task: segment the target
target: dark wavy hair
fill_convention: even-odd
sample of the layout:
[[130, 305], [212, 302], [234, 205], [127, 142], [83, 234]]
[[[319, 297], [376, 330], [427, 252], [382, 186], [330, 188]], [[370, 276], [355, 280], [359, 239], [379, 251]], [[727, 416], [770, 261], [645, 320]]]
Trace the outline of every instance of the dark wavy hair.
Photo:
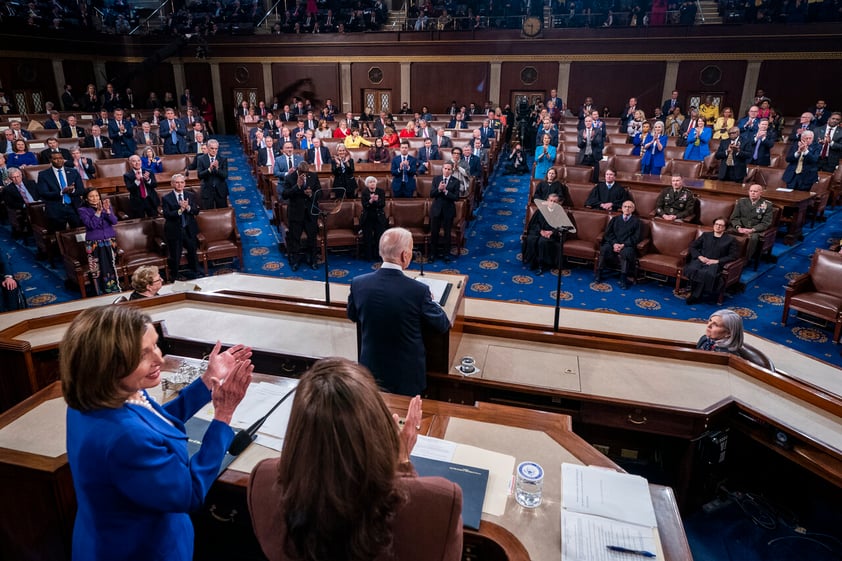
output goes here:
[[370, 372], [363, 366], [343, 358], [329, 358], [318, 361], [300, 380], [293, 403], [279, 468], [279, 482], [283, 491], [281, 499], [287, 528], [285, 552], [290, 558], [305, 561], [369, 561], [392, 546], [391, 522], [405, 498], [395, 487], [400, 444], [396, 425]]

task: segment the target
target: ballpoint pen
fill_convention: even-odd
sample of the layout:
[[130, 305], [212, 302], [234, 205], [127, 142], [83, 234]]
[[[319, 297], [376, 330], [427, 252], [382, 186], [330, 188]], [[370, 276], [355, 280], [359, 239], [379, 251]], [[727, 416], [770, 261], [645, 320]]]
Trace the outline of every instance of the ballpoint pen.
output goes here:
[[657, 556], [653, 553], [648, 551], [631, 549], [619, 546], [611, 545], [605, 546], [611, 551], [622, 553], [625, 553], [637, 555], [649, 558], [654, 558]]

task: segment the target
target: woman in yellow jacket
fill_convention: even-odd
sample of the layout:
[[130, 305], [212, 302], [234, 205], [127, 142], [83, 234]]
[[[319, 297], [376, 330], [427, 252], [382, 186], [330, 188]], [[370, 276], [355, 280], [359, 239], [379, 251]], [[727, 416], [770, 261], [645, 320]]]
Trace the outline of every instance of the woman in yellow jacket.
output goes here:
[[346, 148], [358, 148], [362, 146], [366, 146], [368, 147], [372, 146], [372, 142], [362, 137], [359, 133], [359, 129], [353, 129], [351, 134], [345, 137], [343, 143]]

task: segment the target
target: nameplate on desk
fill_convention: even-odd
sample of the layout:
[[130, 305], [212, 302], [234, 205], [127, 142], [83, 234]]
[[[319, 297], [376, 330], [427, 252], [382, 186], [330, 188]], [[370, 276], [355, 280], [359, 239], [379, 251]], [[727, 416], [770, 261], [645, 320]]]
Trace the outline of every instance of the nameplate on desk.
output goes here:
[[435, 476], [442, 477], [456, 484], [461, 488], [463, 497], [462, 517], [464, 526], [478, 531], [490, 470], [427, 458], [411, 456], [412, 463], [419, 476]]

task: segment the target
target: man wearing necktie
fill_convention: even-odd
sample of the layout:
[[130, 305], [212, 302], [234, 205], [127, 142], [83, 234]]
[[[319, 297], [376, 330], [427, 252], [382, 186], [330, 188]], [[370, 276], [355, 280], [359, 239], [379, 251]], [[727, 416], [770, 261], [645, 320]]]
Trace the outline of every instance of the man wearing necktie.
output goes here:
[[65, 160], [63, 155], [59, 152], [52, 154], [50, 167], [39, 172], [37, 183], [37, 191], [41, 199], [45, 201], [45, 211], [51, 231], [62, 231], [68, 226], [72, 228], [81, 227], [82, 223], [76, 210], [82, 204], [82, 198], [85, 188], [81, 178], [75, 170], [64, 168]]
[[271, 136], [264, 139], [265, 145], [258, 149], [258, 165], [261, 167], [269, 167], [270, 169], [274, 169], [275, 161], [280, 155], [274, 144], [274, 140]]
[[416, 187], [417, 159], [408, 154], [409, 148], [409, 143], [405, 141], [400, 144], [400, 154], [394, 157], [391, 164], [390, 170], [393, 177], [392, 186], [392, 192], [394, 197], [412, 197]]
[[165, 119], [160, 123], [159, 130], [160, 135], [163, 139], [164, 149], [164, 154], [184, 154], [188, 151], [186, 138], [187, 136], [187, 130], [183, 121], [175, 117], [175, 111], [171, 108], [167, 108], [165, 115]]
[[197, 254], [198, 240], [198, 227], [196, 216], [200, 211], [196, 198], [192, 191], [185, 189], [185, 177], [181, 174], [174, 174], [171, 179], [173, 190], [162, 198], [162, 208], [165, 221], [164, 232], [169, 253], [168, 265], [173, 276], [178, 277], [182, 249], [185, 249], [189, 270], [183, 275], [188, 278], [196, 278], [199, 274]]
[[133, 130], [130, 120], [124, 120], [123, 109], [115, 109], [113, 119], [108, 121], [108, 127], [109, 137], [112, 143], [112, 150], [115, 158], [127, 158], [136, 152], [136, 144], [133, 137]]
[[130, 170], [123, 175], [125, 185], [130, 195], [131, 218], [157, 217], [160, 201], [156, 191], [157, 182], [153, 173], [142, 169], [141, 157], [133, 154], [129, 159]]
[[212, 139], [207, 142], [207, 153], [196, 156], [198, 176], [201, 182], [201, 205], [203, 209], [226, 208], [228, 204], [229, 189], [227, 184], [228, 168], [227, 158], [218, 155], [219, 144], [217, 140]]
[[635, 207], [633, 201], [627, 200], [622, 205], [622, 214], [611, 219], [606, 229], [601, 248], [594, 282], [599, 284], [602, 280], [602, 274], [607, 261], [615, 263], [619, 260], [620, 272], [620, 285], [621, 289], [627, 289], [634, 277], [637, 257], [636, 246], [640, 239], [640, 223], [639, 218], [633, 215]]
[[768, 119], [763, 119], [759, 121], [755, 130], [744, 133], [740, 139], [740, 158], [746, 161], [747, 165], [754, 165], [767, 167], [771, 165], [771, 149], [774, 145], [775, 141], [775, 134], [767, 129], [769, 124]]
[[810, 191], [813, 185], [818, 179], [818, 163], [821, 147], [819, 143], [814, 141], [814, 132], [806, 129], [801, 135], [799, 142], [791, 147], [786, 158], [788, 165], [782, 177], [788, 188], [801, 191]]
[[453, 220], [456, 214], [455, 201], [459, 199], [460, 182], [452, 175], [453, 163], [444, 163], [442, 169], [442, 175], [434, 177], [432, 181], [431, 196], [433, 200], [430, 209], [430, 254], [431, 262], [435, 260], [439, 247], [439, 233], [443, 228], [444, 240], [444, 248], [443, 257], [446, 264], [452, 260], [451, 251], [451, 229]]
[[25, 210], [25, 205], [35, 202], [38, 198], [38, 194], [35, 182], [23, 179], [22, 171], [17, 168], [13, 167], [7, 169], [7, 176], [10, 183], [7, 187], [3, 189], [3, 199], [9, 209], [22, 211]]
[[77, 171], [84, 181], [95, 178], [95, 168], [91, 160], [82, 156], [80, 148], [75, 147], [70, 151], [71, 155], [71, 159], [68, 165]]
[[424, 148], [420, 149], [419, 157], [418, 174], [424, 174], [428, 172], [430, 167], [430, 160], [437, 160], [441, 159], [438, 149], [432, 143], [431, 139], [427, 138], [424, 142]]
[[794, 126], [793, 130], [788, 139], [791, 142], [795, 144], [799, 143], [803, 132], [813, 129], [812, 123], [814, 118], [812, 113], [806, 112], [801, 115], [798, 123]]
[[819, 164], [819, 170], [833, 173], [839, 162], [842, 151], [842, 126], [839, 125], [842, 120], [842, 113], [838, 112], [833, 112], [829, 117], [825, 126], [818, 129], [817, 134], [818, 140], [821, 146]]
[[97, 125], [91, 125], [91, 135], [85, 137], [82, 146], [88, 148], [110, 148], [111, 144], [109, 139], [106, 137], [101, 135], [101, 128]]
[[759, 108], [757, 105], [752, 105], [749, 109], [747, 115], [741, 119], [738, 123], [741, 133], [751, 132], [753, 133], [757, 131]]

